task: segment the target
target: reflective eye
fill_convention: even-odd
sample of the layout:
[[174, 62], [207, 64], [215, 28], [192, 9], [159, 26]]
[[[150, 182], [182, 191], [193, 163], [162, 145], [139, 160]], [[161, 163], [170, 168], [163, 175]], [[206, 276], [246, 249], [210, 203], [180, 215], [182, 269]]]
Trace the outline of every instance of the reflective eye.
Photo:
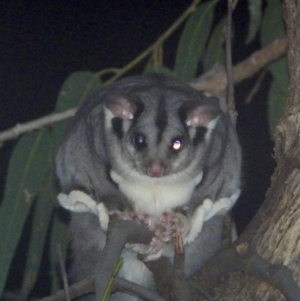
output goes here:
[[134, 146], [138, 149], [140, 149], [146, 146], [147, 145], [146, 140], [146, 139], [145, 135], [144, 135], [140, 133], [136, 133], [133, 137], [133, 142]]
[[178, 138], [174, 138], [176, 139], [173, 139], [171, 146], [172, 150], [177, 151], [181, 150], [183, 145], [182, 140]]

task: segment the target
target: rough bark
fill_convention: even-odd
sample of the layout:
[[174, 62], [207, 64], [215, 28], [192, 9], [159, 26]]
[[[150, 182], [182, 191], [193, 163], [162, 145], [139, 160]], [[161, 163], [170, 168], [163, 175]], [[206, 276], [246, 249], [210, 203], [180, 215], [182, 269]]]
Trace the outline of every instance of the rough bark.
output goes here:
[[[258, 213], [240, 238], [240, 243], [247, 242], [256, 249], [259, 255], [272, 263], [286, 266], [290, 269], [295, 280], [300, 287], [300, 166], [300, 69], [300, 0], [284, 0], [284, 14], [287, 27], [288, 49], [288, 58], [290, 74], [290, 87], [285, 112], [277, 127], [275, 138], [275, 158], [277, 162], [277, 166], [272, 178], [272, 183], [264, 203]], [[230, 276], [227, 284], [217, 290], [218, 300], [239, 300], [248, 301], [252, 300], [269, 301], [285, 301], [285, 297], [273, 286], [257, 279], [246, 273], [235, 273]]]

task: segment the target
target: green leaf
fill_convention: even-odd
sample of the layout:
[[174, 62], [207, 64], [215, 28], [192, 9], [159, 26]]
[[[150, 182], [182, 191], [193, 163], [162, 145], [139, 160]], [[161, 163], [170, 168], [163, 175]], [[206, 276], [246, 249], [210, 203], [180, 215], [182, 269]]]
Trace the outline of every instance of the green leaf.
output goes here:
[[[27, 300], [29, 295], [35, 284], [36, 280], [39, 270], [40, 264], [42, 260], [44, 247], [45, 242], [47, 233], [53, 212], [55, 202], [53, 201], [54, 193], [54, 185], [53, 180], [54, 174], [51, 169], [48, 173], [43, 183], [41, 191], [38, 193], [36, 201], [35, 208], [31, 237], [29, 243], [28, 255], [24, 272], [21, 294], [23, 300]], [[55, 200], [56, 198], [56, 192], [55, 194]]]
[[0, 289], [0, 295], [5, 285], [11, 262], [23, 230], [23, 227], [30, 209], [38, 191], [41, 187], [42, 181], [49, 165], [48, 156], [50, 136], [47, 130], [33, 132], [21, 138], [14, 149], [10, 160], [7, 179], [4, 196], [0, 210]]
[[278, 86], [281, 91], [285, 91], [284, 93], [287, 95], [289, 84], [289, 74], [287, 57], [285, 56], [274, 62], [270, 64], [268, 68], [272, 75], [274, 80]]
[[273, 135], [274, 135], [275, 129], [278, 122], [283, 113], [284, 108], [287, 95], [286, 91], [282, 91], [275, 81], [274, 81], [271, 86], [270, 93], [269, 91], [268, 106], [268, 117], [270, 130]]
[[[62, 86], [59, 93], [58, 98], [55, 109], [55, 112], [58, 112], [73, 108], [81, 104], [95, 94], [101, 90], [101, 83], [97, 74], [91, 72], [85, 71], [81, 71], [72, 73], [65, 81]], [[53, 148], [55, 153], [63, 137], [67, 127], [69, 120], [59, 123], [53, 126], [53, 130], [51, 134], [52, 138], [52, 142]]]
[[182, 34], [180, 38], [174, 69], [175, 73], [181, 80], [188, 81], [195, 77], [198, 66], [199, 58], [200, 58], [205, 47], [211, 29], [213, 18], [214, 9], [216, 4], [219, 0], [215, 0], [200, 5], [193, 14], [188, 20], [185, 26]]
[[246, 43], [248, 43], [252, 41], [256, 35], [259, 29], [261, 24], [262, 10], [262, 0], [248, 0], [248, 8], [250, 17], [250, 21]]
[[261, 29], [261, 38], [262, 46], [266, 46], [270, 44], [275, 40], [279, 38], [281, 38], [285, 36], [285, 27], [283, 18], [282, 13], [282, 5], [281, 0], [267, 0], [267, 5], [263, 18]]
[[268, 69], [272, 73], [273, 81], [269, 95], [268, 104], [268, 112], [269, 124], [272, 135], [273, 134], [278, 121], [281, 116], [282, 116], [286, 98], [288, 97], [289, 77], [288, 68], [287, 57], [285, 56], [269, 65]]
[[[288, 65], [286, 56], [268, 65], [268, 69], [273, 77], [273, 81], [269, 95], [268, 106], [268, 110], [270, 129], [273, 134], [276, 125], [283, 112], [284, 104], [288, 93], [289, 79]], [[267, 46], [275, 40], [281, 38], [285, 36], [285, 28], [282, 13], [282, 5], [281, 0], [267, 0], [267, 5], [263, 19], [262, 25], [261, 36], [262, 45]]]
[[209, 40], [208, 45], [205, 51], [204, 56], [203, 62], [204, 72], [206, 72], [210, 70], [215, 64], [220, 63], [224, 63], [225, 59], [225, 49], [223, 46], [224, 40], [224, 36], [223, 32], [225, 27], [226, 27], [226, 18], [223, 18], [214, 28]]
[[101, 83], [98, 74], [87, 71], [78, 71], [80, 72], [75, 72], [70, 75], [65, 81], [62, 86], [59, 93], [57, 103], [55, 108], [55, 112], [58, 112], [66, 110], [81, 104], [92, 95], [101, 90]]
[[50, 240], [50, 253], [51, 271], [52, 285], [51, 290], [51, 294], [57, 292], [61, 287], [61, 273], [59, 269], [59, 258], [57, 252], [57, 245], [59, 245], [63, 254], [65, 260], [66, 256], [68, 247], [68, 228], [67, 224], [61, 217], [59, 213], [60, 211], [56, 209], [54, 217]]

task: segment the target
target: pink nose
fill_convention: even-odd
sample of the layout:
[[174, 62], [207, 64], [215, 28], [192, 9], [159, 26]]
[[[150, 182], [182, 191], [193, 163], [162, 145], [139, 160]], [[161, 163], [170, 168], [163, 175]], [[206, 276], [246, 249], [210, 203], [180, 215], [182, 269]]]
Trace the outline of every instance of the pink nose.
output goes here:
[[164, 175], [164, 167], [158, 162], [155, 161], [151, 163], [150, 164], [148, 168], [147, 172], [150, 177], [160, 177]]

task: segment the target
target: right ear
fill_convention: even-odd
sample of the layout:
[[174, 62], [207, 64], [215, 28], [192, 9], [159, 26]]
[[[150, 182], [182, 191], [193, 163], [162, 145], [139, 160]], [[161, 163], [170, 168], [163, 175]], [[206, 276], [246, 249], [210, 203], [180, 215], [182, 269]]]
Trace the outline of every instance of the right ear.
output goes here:
[[184, 105], [181, 109], [183, 112], [182, 117], [183, 115], [183, 120], [187, 126], [195, 127], [207, 127], [210, 122], [214, 119], [218, 117], [220, 113], [219, 100], [215, 97], [206, 97], [198, 101], [193, 102]]
[[104, 103], [106, 108], [111, 112], [114, 117], [118, 117], [126, 120], [127, 119], [133, 119], [135, 113], [137, 109], [137, 108], [134, 102], [130, 100], [125, 96], [121, 94], [114, 94], [107, 96], [107, 97]]

